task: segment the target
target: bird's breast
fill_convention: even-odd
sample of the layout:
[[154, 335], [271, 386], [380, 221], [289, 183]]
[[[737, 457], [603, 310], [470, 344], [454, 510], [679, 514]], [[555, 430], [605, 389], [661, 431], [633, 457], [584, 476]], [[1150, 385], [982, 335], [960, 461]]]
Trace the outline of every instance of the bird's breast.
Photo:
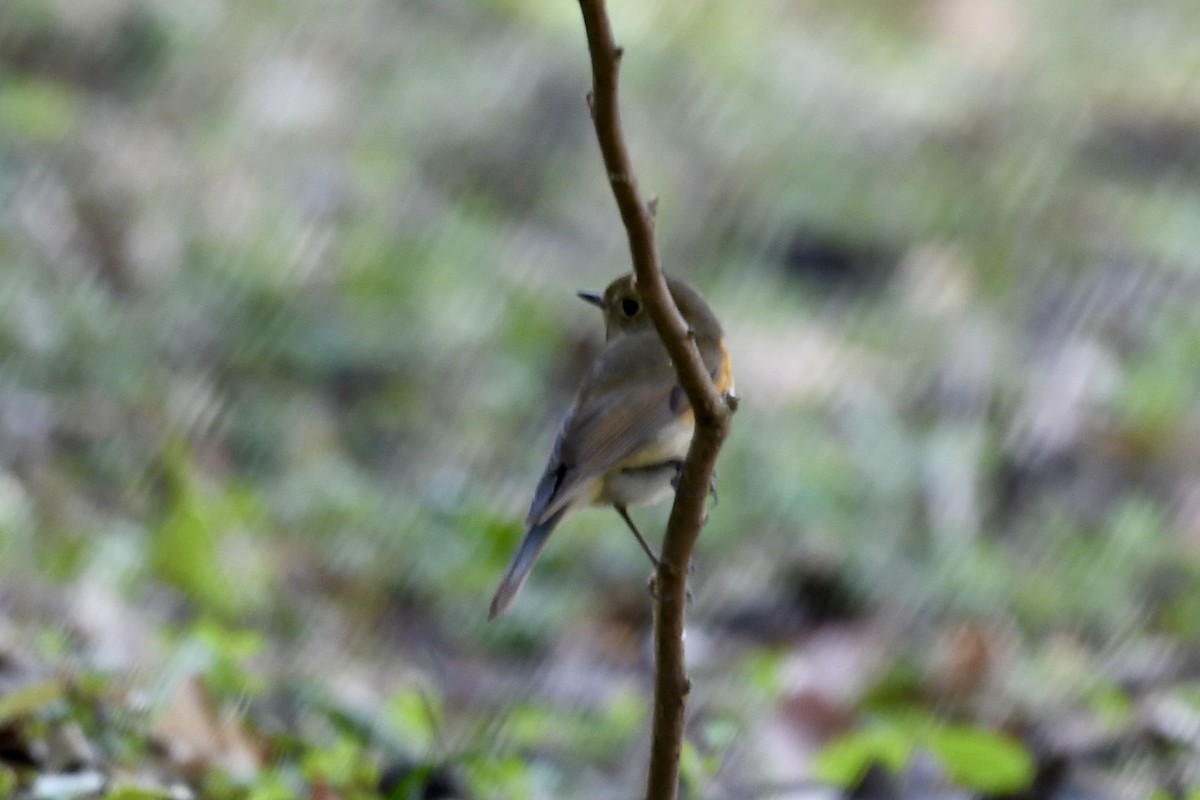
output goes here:
[[653, 503], [671, 495], [680, 464], [686, 456], [690, 443], [694, 425], [690, 414], [686, 414], [661, 430], [647, 445], [617, 466], [604, 477], [601, 488], [593, 503], [629, 507]]
[[684, 459], [689, 448], [694, 428], [694, 418], [690, 410], [670, 424], [662, 428], [649, 443], [620, 464], [617, 469], [626, 470], [656, 465], [671, 461], [680, 461]]

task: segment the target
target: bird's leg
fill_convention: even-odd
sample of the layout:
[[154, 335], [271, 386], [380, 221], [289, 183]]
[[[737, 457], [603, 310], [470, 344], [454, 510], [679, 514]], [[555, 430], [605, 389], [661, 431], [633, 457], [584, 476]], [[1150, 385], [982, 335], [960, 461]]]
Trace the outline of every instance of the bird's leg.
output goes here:
[[613, 506], [626, 523], [636, 538], [656, 570], [659, 565], [659, 559], [647, 542], [629, 515], [625, 507], [618, 505]]
[[[648, 585], [649, 592], [655, 600], [660, 600], [657, 590], [657, 571], [661, 563], [629, 515], [626, 508], [622, 506], [613, 506], [625, 521], [635, 536], [652, 563], [655, 572], [651, 574]], [[691, 603], [693, 599], [691, 589], [686, 589], [686, 602]], [[695, 565], [691, 564], [689, 570], [689, 574], [695, 573]]]

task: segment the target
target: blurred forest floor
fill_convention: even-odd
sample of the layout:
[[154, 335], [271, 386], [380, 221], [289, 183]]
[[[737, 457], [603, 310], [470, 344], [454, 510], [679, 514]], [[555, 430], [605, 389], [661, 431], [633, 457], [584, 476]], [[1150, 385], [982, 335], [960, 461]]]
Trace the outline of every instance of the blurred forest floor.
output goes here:
[[[626, 246], [587, 118], [588, 61], [577, 6], [566, 1], [10, 0], [0, 5], [0, 796], [50, 798], [631, 797], [642, 783], [649, 717], [649, 605], [645, 558], [612, 512], [583, 513], [558, 532], [511, 612], [488, 626], [486, 604], [511, 552], [557, 422], [601, 337], [601, 320], [573, 297], [628, 270]], [[1200, 5], [1191, 0], [811, 0], [711, 3], [616, 2], [611, 14], [624, 53], [622, 107], [642, 187], [656, 196], [663, 263], [701, 287], [725, 322], [743, 402], [719, 467], [720, 498], [700, 544], [688, 645], [694, 664], [684, 795], [690, 798], [1200, 798]], [[637, 511], [643, 530], [661, 531], [667, 509]]]

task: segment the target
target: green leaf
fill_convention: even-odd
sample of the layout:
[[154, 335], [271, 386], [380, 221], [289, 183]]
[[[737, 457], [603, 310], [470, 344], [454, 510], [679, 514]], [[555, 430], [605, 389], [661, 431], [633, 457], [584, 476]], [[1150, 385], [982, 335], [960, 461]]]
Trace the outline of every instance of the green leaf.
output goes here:
[[246, 800], [290, 800], [297, 796], [295, 791], [282, 776], [276, 773], [268, 773], [261, 776], [246, 796]]
[[155, 530], [152, 545], [153, 565], [158, 574], [203, 608], [227, 616], [236, 616], [262, 605], [270, 594], [273, 583], [272, 577], [255, 557], [256, 553], [244, 548], [235, 553], [226, 552], [226, 545], [238, 538], [246, 544], [264, 515], [258, 496], [251, 490], [234, 486], [210, 487], [201, 483], [185, 444], [171, 443], [163, 456], [163, 466], [171, 500], [170, 508]]
[[819, 781], [843, 787], [848, 787], [857, 784], [873, 763], [879, 763], [893, 771], [901, 770], [910, 757], [917, 742], [909, 729], [887, 722], [836, 738], [819, 752], [815, 765], [815, 776]]
[[31, 715], [63, 697], [63, 688], [59, 683], [51, 681], [28, 686], [0, 697], [0, 725], [5, 725], [17, 719]]
[[417, 687], [395, 693], [388, 701], [385, 710], [385, 717], [397, 734], [415, 751], [428, 750], [436, 743], [436, 734], [442, 718], [440, 699]]
[[1028, 752], [1020, 743], [1005, 735], [965, 725], [951, 725], [930, 729], [927, 745], [940, 760], [956, 783], [986, 793], [1007, 793], [1017, 791], [1028, 786], [1034, 776], [1034, 763]]
[[780, 691], [784, 660], [781, 654], [772, 652], [753, 653], [745, 659], [741, 672], [745, 685], [767, 697], [776, 696]]
[[815, 769], [816, 777], [821, 781], [844, 787], [857, 784], [872, 763], [877, 763], [894, 772], [902, 772], [916, 750], [927, 749], [937, 757], [953, 780], [959, 785], [988, 793], [1001, 793], [1015, 791], [1027, 786], [1033, 777], [1034, 765], [1027, 751], [1010, 737], [968, 725], [945, 725], [929, 714], [904, 714], [872, 725], [863, 730], [835, 739], [818, 754]]
[[348, 737], [340, 737], [331, 747], [307, 752], [301, 762], [301, 771], [309, 781], [324, 781], [336, 789], [361, 785], [373, 784], [377, 778], [375, 767], [365, 753], [363, 745]]
[[18, 783], [18, 778], [15, 772], [8, 765], [0, 764], [0, 796], [7, 797], [12, 795], [16, 790]]
[[704, 785], [706, 774], [703, 757], [691, 741], [685, 740], [681, 751], [680, 768], [681, 779], [695, 788]]
[[1090, 708], [1100, 719], [1103, 723], [1111, 727], [1116, 728], [1125, 724], [1132, 718], [1134, 711], [1134, 705], [1128, 694], [1118, 685], [1107, 683], [1101, 683], [1093, 687], [1087, 696], [1087, 701]]
[[261, 652], [265, 646], [262, 635], [254, 631], [231, 628], [207, 618], [198, 621], [189, 629], [182, 642], [191, 646], [188, 654], [196, 660], [194, 666], [204, 674], [208, 687], [219, 694], [230, 696], [255, 694], [267, 687], [263, 678], [248, 667], [247, 663]]
[[79, 98], [69, 91], [51, 82], [35, 79], [0, 81], [0, 128], [12, 134], [40, 142], [51, 142], [63, 140], [76, 129], [79, 115]]
[[468, 782], [475, 791], [472, 796], [486, 797], [527, 798], [536, 795], [533, 789], [535, 774], [528, 759], [519, 757], [497, 757], [493, 753], [483, 757], [466, 758], [460, 765]]

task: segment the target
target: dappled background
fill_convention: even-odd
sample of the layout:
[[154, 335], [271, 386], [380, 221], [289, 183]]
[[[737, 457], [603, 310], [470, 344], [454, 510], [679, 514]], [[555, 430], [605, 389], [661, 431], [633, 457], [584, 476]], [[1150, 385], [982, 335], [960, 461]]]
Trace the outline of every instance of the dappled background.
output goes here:
[[[515, 544], [558, 420], [602, 335], [599, 316], [573, 297], [628, 270], [627, 248], [587, 118], [588, 60], [577, 6], [568, 0], [269, 2], [208, 0], [8, 0], [0, 8], [0, 784], [21, 789], [188, 786], [206, 797], [361, 797], [378, 785], [476, 797], [631, 797], [642, 782], [649, 716], [647, 563], [615, 513], [583, 513], [559, 530], [510, 613], [487, 625], [486, 605]], [[720, 499], [700, 542], [688, 641], [695, 685], [684, 773], [690, 797], [841, 797], [831, 784], [895, 796], [1022, 797], [1184, 797], [1200, 777], [1200, 4], [1066, 0], [614, 3], [625, 123], [643, 191], [656, 195], [663, 264], [701, 287], [725, 323], [743, 402], [719, 465]], [[644, 530], [661, 531], [667, 509], [636, 511]]]

